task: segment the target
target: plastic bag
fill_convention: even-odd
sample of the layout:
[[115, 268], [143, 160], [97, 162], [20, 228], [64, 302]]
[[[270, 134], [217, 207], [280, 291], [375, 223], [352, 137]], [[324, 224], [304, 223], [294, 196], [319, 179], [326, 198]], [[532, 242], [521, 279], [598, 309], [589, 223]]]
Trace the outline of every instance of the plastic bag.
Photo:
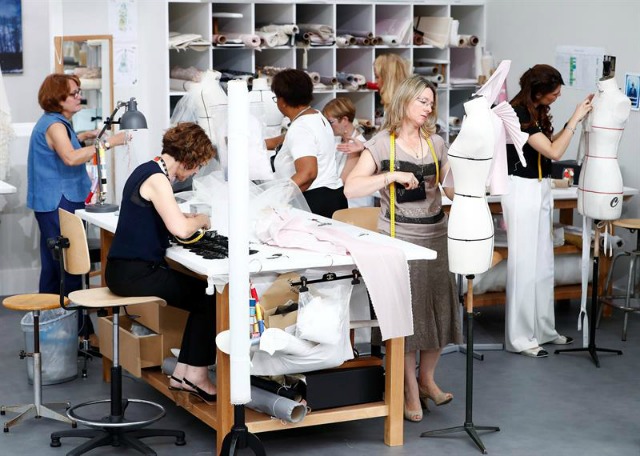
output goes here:
[[333, 345], [338, 343], [341, 339], [342, 321], [341, 309], [348, 305], [348, 301], [350, 294], [346, 297], [342, 296], [342, 291], [341, 287], [336, 287], [326, 288], [321, 292], [310, 287], [308, 291], [300, 293], [298, 304], [299, 306], [295, 337], [318, 343], [321, 343]]

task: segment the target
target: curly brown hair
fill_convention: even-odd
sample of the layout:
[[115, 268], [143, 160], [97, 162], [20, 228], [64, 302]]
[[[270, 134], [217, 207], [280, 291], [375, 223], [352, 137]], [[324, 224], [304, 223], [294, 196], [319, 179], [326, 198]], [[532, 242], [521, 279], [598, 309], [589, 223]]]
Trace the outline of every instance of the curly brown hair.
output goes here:
[[40, 87], [38, 94], [38, 101], [43, 110], [47, 112], [62, 112], [62, 107], [60, 103], [66, 99], [70, 94], [69, 81], [74, 81], [80, 89], [81, 84], [80, 79], [75, 75], [71, 75], [55, 73], [47, 76]]
[[182, 122], [167, 130], [163, 136], [162, 145], [162, 152], [171, 156], [177, 161], [181, 162], [187, 170], [195, 169], [199, 166], [203, 165], [216, 156], [216, 150], [210, 139], [205, 132], [198, 124], [191, 122]]
[[526, 71], [521, 77], [519, 82], [521, 89], [511, 101], [510, 103], [513, 107], [520, 106], [525, 107], [530, 114], [531, 122], [522, 125], [525, 129], [537, 124], [543, 133], [550, 139], [553, 133], [552, 117], [549, 113], [551, 108], [547, 105], [537, 104], [538, 99], [556, 90], [560, 86], [565, 84], [559, 71], [550, 65], [542, 64], [537, 64]]

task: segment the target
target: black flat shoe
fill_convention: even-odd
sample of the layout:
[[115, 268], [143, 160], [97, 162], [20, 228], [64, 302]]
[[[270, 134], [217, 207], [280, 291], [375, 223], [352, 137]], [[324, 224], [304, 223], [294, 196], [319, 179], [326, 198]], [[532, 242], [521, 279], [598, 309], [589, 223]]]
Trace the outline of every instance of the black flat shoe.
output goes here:
[[[177, 387], [171, 386], [169, 383], [168, 389], [171, 391], [182, 391], [185, 390], [181, 387], [183, 386]], [[171, 374], [170, 379], [180, 384], [182, 384], [183, 380], [177, 378], [172, 375]]]
[[197, 397], [209, 405], [214, 405], [216, 401], [217, 394], [212, 394], [208, 393], [202, 389], [185, 378], [184, 377], [183, 381], [186, 385], [194, 389], [192, 390], [182, 388], [182, 390]]

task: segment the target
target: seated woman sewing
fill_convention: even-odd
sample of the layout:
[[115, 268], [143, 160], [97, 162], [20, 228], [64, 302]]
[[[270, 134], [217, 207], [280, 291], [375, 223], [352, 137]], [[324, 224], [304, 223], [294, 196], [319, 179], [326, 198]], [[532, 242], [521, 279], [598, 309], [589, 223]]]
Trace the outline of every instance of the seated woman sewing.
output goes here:
[[209, 138], [201, 127], [194, 123], [181, 123], [166, 132], [163, 137], [161, 155], [135, 168], [124, 187], [118, 224], [109, 254], [105, 275], [107, 285], [113, 293], [123, 296], [157, 296], [165, 300], [170, 305], [189, 311], [177, 365], [170, 380], [169, 389], [186, 391], [209, 403], [216, 400], [216, 388], [209, 380], [207, 367], [215, 363], [215, 297], [206, 294], [206, 282], [170, 269], [165, 261], [165, 252], [169, 245], [170, 234], [185, 239], [198, 230], [210, 228], [210, 217], [204, 214], [183, 214], [175, 200], [171, 184], [174, 180], [183, 181], [192, 176], [217, 154]]

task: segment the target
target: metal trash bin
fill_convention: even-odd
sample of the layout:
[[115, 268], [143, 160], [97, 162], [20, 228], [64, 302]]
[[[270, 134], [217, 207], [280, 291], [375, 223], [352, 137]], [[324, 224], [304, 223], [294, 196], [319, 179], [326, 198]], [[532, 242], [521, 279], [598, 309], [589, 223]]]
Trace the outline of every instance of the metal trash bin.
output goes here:
[[[59, 308], [51, 310], [45, 310], [40, 313], [40, 344], [42, 376], [42, 385], [48, 385], [66, 382], [76, 378], [78, 374], [78, 312]], [[21, 319], [21, 325], [25, 338], [26, 352], [32, 353], [34, 349], [33, 324], [33, 313], [29, 312]], [[27, 372], [29, 385], [33, 383], [33, 357], [27, 357]]]

